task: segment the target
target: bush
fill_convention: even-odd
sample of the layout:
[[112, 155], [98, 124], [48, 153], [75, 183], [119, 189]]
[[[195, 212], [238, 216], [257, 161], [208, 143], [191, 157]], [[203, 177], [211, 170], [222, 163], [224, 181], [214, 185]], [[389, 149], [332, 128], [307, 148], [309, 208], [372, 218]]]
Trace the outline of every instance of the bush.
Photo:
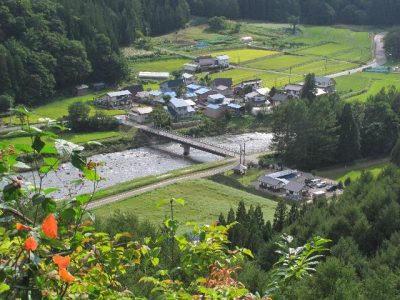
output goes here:
[[7, 95], [0, 95], [0, 113], [3, 113], [8, 112], [8, 111], [12, 106], [14, 102], [14, 100], [11, 96]]

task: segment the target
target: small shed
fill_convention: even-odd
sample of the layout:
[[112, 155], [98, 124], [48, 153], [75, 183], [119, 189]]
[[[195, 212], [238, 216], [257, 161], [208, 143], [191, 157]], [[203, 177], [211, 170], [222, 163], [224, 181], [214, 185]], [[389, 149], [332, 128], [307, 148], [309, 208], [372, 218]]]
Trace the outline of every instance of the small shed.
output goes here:
[[243, 37], [239, 40], [243, 43], [249, 43], [253, 42], [253, 38], [250, 36], [246, 36], [244, 37]]
[[245, 175], [247, 172], [247, 168], [248, 170], [247, 166], [246, 166], [241, 163], [238, 164], [238, 165], [233, 168], [233, 170], [234, 174], [239, 175]]
[[82, 96], [88, 94], [89, 90], [89, 86], [85, 84], [80, 84], [82, 85], [75, 86], [74, 93], [77, 96]]

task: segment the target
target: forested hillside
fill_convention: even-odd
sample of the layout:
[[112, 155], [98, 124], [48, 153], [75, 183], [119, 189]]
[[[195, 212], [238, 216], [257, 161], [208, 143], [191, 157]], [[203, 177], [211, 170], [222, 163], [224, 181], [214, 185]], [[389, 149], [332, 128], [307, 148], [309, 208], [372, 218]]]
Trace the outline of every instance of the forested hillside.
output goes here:
[[53, 95], [56, 89], [69, 87], [87, 80], [92, 81], [104, 81], [108, 83], [116, 83], [127, 75], [127, 69], [119, 50], [120, 46], [130, 45], [136, 38], [149, 34], [160, 34], [182, 26], [188, 21], [189, 9], [185, 0], [170, 1], [120, 0], [93, 0], [89, 1], [71, 0], [1, 0], [0, 5], [0, 94], [8, 94], [16, 98], [17, 102], [28, 104], [38, 104]]
[[400, 20], [400, 5], [399, 1], [393, 0], [382, 1], [378, 0], [366, 0], [362, 1], [350, 0], [345, 0], [341, 1], [335, 0], [188, 0], [192, 14], [202, 16], [225, 16], [231, 18], [243, 18], [263, 20], [278, 22], [286, 22], [290, 16], [298, 17], [302, 23], [317, 24], [331, 24], [335, 23], [356, 24], [387, 25], [399, 24]]

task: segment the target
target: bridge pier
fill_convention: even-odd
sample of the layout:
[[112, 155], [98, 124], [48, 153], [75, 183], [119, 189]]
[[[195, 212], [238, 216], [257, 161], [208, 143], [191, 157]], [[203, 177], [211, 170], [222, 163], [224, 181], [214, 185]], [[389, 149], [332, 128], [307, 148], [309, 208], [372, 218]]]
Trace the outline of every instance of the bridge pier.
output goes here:
[[184, 150], [183, 155], [185, 156], [189, 156], [190, 154], [190, 147], [191, 149], [190, 145], [186, 145], [184, 144], [180, 146], [183, 147]]

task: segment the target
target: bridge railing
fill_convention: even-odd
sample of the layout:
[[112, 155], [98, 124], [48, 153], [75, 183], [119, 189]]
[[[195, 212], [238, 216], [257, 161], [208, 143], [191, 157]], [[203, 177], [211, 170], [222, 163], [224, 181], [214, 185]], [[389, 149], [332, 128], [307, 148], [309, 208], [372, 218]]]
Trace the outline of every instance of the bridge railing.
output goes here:
[[230, 155], [233, 154], [237, 154], [238, 152], [231, 149], [225, 146], [216, 145], [209, 142], [203, 141], [198, 141], [191, 137], [174, 131], [161, 128], [157, 127], [156, 128], [146, 127], [145, 130], [162, 136], [168, 134], [174, 138], [179, 137], [185, 140], [182, 142], [186, 142], [199, 145], [200, 146], [206, 146], [211, 147], [215, 149], [223, 150], [226, 153]]

